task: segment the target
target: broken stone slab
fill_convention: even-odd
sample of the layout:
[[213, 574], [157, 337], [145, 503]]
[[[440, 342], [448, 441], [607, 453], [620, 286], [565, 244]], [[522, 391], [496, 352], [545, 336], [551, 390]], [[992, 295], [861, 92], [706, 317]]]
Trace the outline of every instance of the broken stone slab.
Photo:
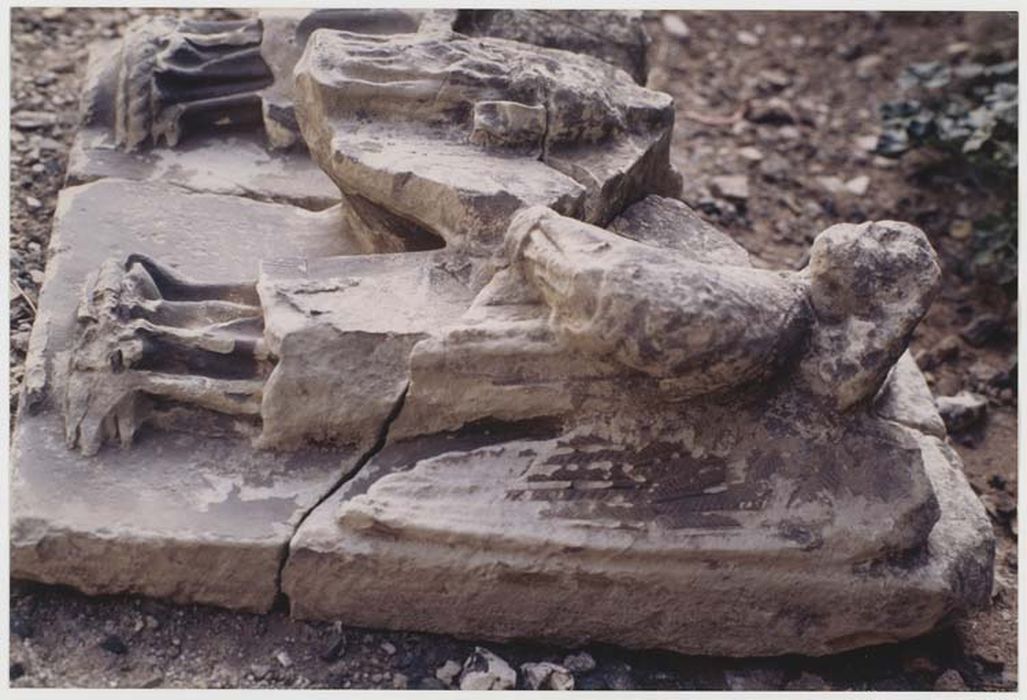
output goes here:
[[[759, 313], [733, 312], [733, 304], [766, 298], [774, 284], [795, 292], [797, 309], [804, 306], [820, 271], [785, 273], [697, 262], [719, 246], [680, 253], [659, 236], [641, 243], [540, 208], [519, 212], [506, 235], [509, 259], [458, 322], [412, 349], [410, 390], [384, 449], [303, 524], [293, 542], [282, 578], [295, 615], [508, 639], [528, 634], [561, 642], [606, 641], [692, 653], [754, 654], [825, 653], [918, 635], [951, 615], [987, 601], [993, 545], [978, 503], [960, 473], [958, 459], [943, 444], [915, 429], [917, 402], [892, 402], [888, 421], [862, 403], [840, 411], [832, 402], [822, 403], [803, 381], [789, 382], [802, 368], [803, 336], [842, 317], [799, 314], [795, 338], [780, 351], [792, 361], [772, 368], [763, 380], [747, 382], [740, 360], [773, 357], [764, 339], [739, 359], [722, 354], [699, 363], [706, 379], [718, 360], [733, 369], [718, 386], [695, 385], [683, 368], [696, 347], [673, 341], [674, 329], [716, 327], [706, 345], [741, 322], [746, 332], [792, 337], [767, 303]], [[418, 583], [371, 592], [371, 580], [395, 580], [401, 570]], [[638, 323], [607, 333], [604, 313]], [[917, 236], [883, 226], [878, 232], [887, 243]], [[660, 323], [659, 315], [698, 312], [689, 323]], [[717, 297], [718, 303], [688, 301], [696, 288]], [[752, 639], [753, 609], [766, 627]], [[920, 264], [898, 251], [892, 265]], [[744, 280], [753, 290], [721, 293]], [[656, 200], [649, 204], [653, 217], [667, 212]], [[696, 282], [687, 279], [690, 266], [702, 267]], [[426, 589], [445, 590], [449, 605]]]
[[384, 37], [322, 30], [313, 33], [295, 70], [297, 118], [310, 151], [347, 197], [356, 195], [443, 238], [450, 245], [481, 257], [493, 253], [516, 209], [540, 203], [577, 218], [604, 223], [645, 194], [675, 194], [681, 179], [670, 167], [668, 152], [673, 113], [670, 97], [641, 88], [620, 71], [594, 58], [492, 38], [476, 39], [425, 34]]
[[937, 440], [911, 432], [941, 515], [923, 545], [900, 556], [831, 557], [830, 548], [784, 527], [776, 546], [759, 542], [722, 520], [746, 511], [718, 509], [715, 483], [662, 503], [681, 514], [680, 529], [663, 529], [649, 516], [632, 517], [631, 486], [653, 476], [644, 463], [630, 462], [621, 486], [603, 474], [603, 442], [581, 443], [579, 450], [595, 450], [590, 466], [571, 472], [536, 427], [482, 424], [475, 430], [398, 442], [385, 448], [356, 479], [318, 507], [302, 525], [291, 545], [282, 580], [296, 618], [344, 620], [348, 624], [427, 630], [477, 638], [512, 639], [526, 636], [563, 644], [604, 641], [637, 648], [665, 648], [687, 654], [775, 655], [784, 653], [827, 654], [924, 634], [956, 610], [982, 605], [989, 599], [993, 541], [980, 503], [972, 495], [953, 453]]
[[874, 409], [879, 416], [900, 422], [923, 433], [944, 439], [946, 435], [946, 427], [935, 405], [935, 401], [924, 377], [911, 353], [907, 350], [898, 360], [874, 401]]
[[276, 148], [287, 148], [302, 140], [295, 114], [293, 91], [293, 69], [314, 29], [341, 30], [358, 34], [456, 33], [477, 37], [496, 37], [548, 48], [557, 48], [593, 56], [627, 70], [638, 83], [644, 85], [646, 77], [646, 48], [649, 42], [639, 13], [599, 11], [587, 12], [515, 10], [442, 10], [426, 11], [402, 9], [321, 9], [317, 10], [262, 10], [259, 15], [264, 31], [261, 52], [274, 77], [274, 83], [260, 91], [263, 106], [265, 127], [269, 141]]
[[748, 252], [731, 238], [704, 220], [681, 200], [651, 195], [629, 207], [608, 226], [610, 230], [632, 240], [686, 253], [698, 262], [748, 267], [752, 266]]
[[248, 441], [210, 434], [167, 432], [146, 435], [129, 450], [108, 449], [88, 459], [66, 449], [62, 420], [54, 412], [19, 416], [12, 447], [11, 575], [15, 578], [72, 586], [88, 594], [141, 594], [186, 603], [200, 603], [256, 612], [269, 611], [278, 593], [278, 571], [295, 527], [305, 515], [358, 461], [360, 454], [317, 449], [281, 454], [254, 450]]
[[215, 131], [228, 127], [262, 127], [271, 149], [288, 149], [301, 141], [293, 103], [293, 69], [314, 29], [325, 29], [375, 35], [414, 33], [500, 37], [518, 42], [586, 54], [627, 70], [638, 83], [645, 84], [647, 36], [639, 12], [576, 11], [347, 9], [266, 9], [245, 20], [201, 21], [164, 16], [140, 19], [129, 27], [124, 38], [115, 45], [113, 98], [108, 105], [117, 144], [130, 151], [164, 142], [174, 147], [184, 135]]
[[390, 416], [398, 411], [409, 381], [409, 358], [412, 347], [461, 315], [473, 299], [473, 291], [443, 251], [434, 252], [313, 259], [264, 261], [258, 284], [265, 320], [265, 338], [277, 363], [263, 391], [261, 445], [278, 449], [309, 443], [339, 443], [369, 449]]
[[269, 9], [260, 11], [259, 17], [265, 31], [260, 51], [274, 78], [272, 84], [260, 90], [265, 130], [271, 147], [275, 149], [286, 149], [302, 142], [294, 108], [293, 87], [293, 70], [312, 32], [319, 28], [336, 29], [365, 34], [393, 34], [417, 32], [426, 11], [399, 9], [348, 9]]
[[360, 453], [312, 447], [288, 454], [257, 451], [212, 412], [183, 417], [172, 410], [164, 413], [161, 431], [143, 425], [130, 450], [109, 446], [90, 458], [68, 449], [61, 409], [67, 376], [62, 370], [76, 339], [76, 312], [87, 278], [106, 262], [135, 252], [148, 254], [204, 283], [255, 281], [260, 260], [278, 253], [299, 257], [340, 255], [355, 249], [339, 226], [338, 212], [315, 214], [302, 209], [139, 182], [103, 180], [63, 190], [58, 200], [45, 279], [29, 349], [25, 394], [21, 396], [12, 449], [11, 573], [14, 577], [70, 585], [90, 593], [137, 593], [249, 610], [268, 610], [276, 595], [278, 570], [291, 534], [304, 515], [357, 463]]

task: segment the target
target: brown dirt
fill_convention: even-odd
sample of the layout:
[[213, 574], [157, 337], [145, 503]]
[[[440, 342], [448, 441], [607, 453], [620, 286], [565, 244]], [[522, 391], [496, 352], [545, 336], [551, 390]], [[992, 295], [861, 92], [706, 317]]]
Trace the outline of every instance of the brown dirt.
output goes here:
[[[1016, 468], [1017, 400], [1015, 392], [1016, 302], [967, 274], [968, 242], [949, 235], [955, 220], [973, 220], [1002, 205], [995, 194], [955, 173], [931, 167], [930, 155], [908, 155], [898, 162], [873, 157], [857, 139], [875, 133], [878, 104], [898, 95], [895, 79], [906, 64], [920, 60], [950, 60], [946, 48], [958, 42], [1016, 54], [1016, 15], [952, 13], [801, 13], [681, 12], [691, 32], [685, 40], [666, 36], [657, 13], [648, 21], [653, 36], [651, 85], [675, 95], [678, 110], [673, 159], [685, 176], [684, 199], [771, 267], [800, 268], [813, 235], [832, 223], [887, 218], [912, 221], [928, 232], [945, 265], [944, 290], [911, 344], [937, 394], [949, 395], [966, 388], [988, 395], [990, 412], [983, 425], [952, 437], [971, 482], [992, 515], [998, 542], [993, 606], [923, 638], [819, 659], [792, 657], [764, 660], [703, 659], [658, 652], [629, 652], [612, 647], [588, 647], [599, 667], [577, 678], [578, 687], [677, 689], [932, 689], [943, 673], [973, 689], [1016, 688]], [[449, 658], [462, 663], [474, 643], [439, 636], [359, 630], [329, 623], [296, 623], [280, 609], [264, 617], [129, 597], [89, 598], [62, 588], [12, 582], [11, 678], [13, 686], [156, 687], [440, 687], [433, 672]], [[13, 411], [49, 234], [49, 224], [74, 130], [77, 96], [89, 41], [117, 36], [128, 20], [149, 10], [63, 10], [15, 9], [12, 16], [12, 112], [39, 111], [55, 114], [55, 126], [12, 131], [11, 196], [11, 274], [20, 289], [11, 288], [11, 367]], [[562, 659], [567, 651], [536, 645], [486, 645], [511, 663]], [[987, 313], [1004, 318], [1004, 331], [975, 348], [957, 336], [960, 329]], [[761, 126], [741, 116], [773, 96], [785, 101], [796, 122]], [[746, 174], [750, 194], [735, 203], [715, 196], [712, 177]], [[818, 179], [832, 175], [846, 182], [864, 174], [871, 179], [865, 195], [831, 192]], [[959, 348], [957, 357], [938, 358], [942, 340]], [[1013, 368], [1013, 382], [1004, 386], [993, 375]], [[342, 652], [326, 660], [326, 652], [341, 642]]]

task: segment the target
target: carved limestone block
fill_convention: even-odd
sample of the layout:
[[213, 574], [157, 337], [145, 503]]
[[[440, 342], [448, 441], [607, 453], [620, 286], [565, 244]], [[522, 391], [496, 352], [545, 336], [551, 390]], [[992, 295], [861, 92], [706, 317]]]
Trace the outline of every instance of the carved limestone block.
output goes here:
[[321, 30], [314, 32], [295, 71], [298, 120], [311, 153], [347, 197], [358, 196], [441, 237], [448, 244], [477, 257], [491, 254], [498, 246], [516, 209], [541, 204], [590, 222], [605, 224], [627, 205], [649, 193], [669, 194], [681, 185], [669, 164], [668, 151], [673, 114], [670, 97], [641, 88], [622, 72], [592, 57], [494, 39], [472, 39], [431, 34], [373, 36]]
[[260, 53], [262, 29], [259, 21], [211, 22], [165, 19], [143, 20], [130, 28], [122, 45], [115, 113], [115, 136], [118, 144], [130, 150], [165, 140], [170, 147], [177, 144], [183, 131], [212, 129], [221, 126], [261, 122], [260, 103], [255, 91], [271, 83], [272, 76]]
[[919, 228], [891, 221], [836, 225], [816, 236], [806, 270], [770, 271], [674, 196], [682, 182], [668, 158], [675, 110], [671, 96], [645, 88], [644, 35], [639, 14], [483, 10], [439, 11], [268, 11], [238, 22], [151, 21], [92, 63], [71, 183], [61, 194], [13, 441], [12, 575], [102, 593], [134, 593], [261, 611], [285, 592], [293, 616], [505, 640], [536, 637], [563, 644], [593, 641], [698, 654], [826, 654], [920, 635], [989, 599], [995, 545], [987, 515], [970, 489], [907, 345], [940, 284], [936, 254]]

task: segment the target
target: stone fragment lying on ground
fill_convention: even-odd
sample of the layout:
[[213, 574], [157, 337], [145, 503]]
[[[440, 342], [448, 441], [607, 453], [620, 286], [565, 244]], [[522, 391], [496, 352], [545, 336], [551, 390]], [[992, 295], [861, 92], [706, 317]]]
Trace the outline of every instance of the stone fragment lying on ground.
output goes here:
[[[500, 640], [535, 638], [577, 646], [590, 641], [695, 654], [825, 654], [917, 636], [990, 599], [994, 542], [988, 519], [965, 479], [907, 342], [938, 289], [938, 261], [922, 231], [898, 221], [835, 225], [815, 238], [808, 268], [798, 272], [760, 269], [738, 245], [671, 196], [682, 183], [668, 161], [673, 102], [609, 63], [631, 53], [584, 36], [601, 19], [517, 11], [334, 11], [265, 13], [260, 21], [140, 26], [95, 74], [87, 94], [87, 126], [120, 160], [92, 148], [80, 175], [97, 181], [63, 191], [27, 364], [12, 454], [12, 575], [102, 593], [139, 593], [262, 611], [284, 592], [296, 617]], [[468, 689], [513, 688], [518, 673], [499, 657], [479, 647], [461, 668], [442, 667], [439, 676]], [[227, 152], [224, 183], [194, 170], [152, 181], [168, 152], [193, 165]], [[553, 664], [527, 664], [522, 685], [569, 688], [572, 673]], [[315, 162], [341, 191], [306, 189]], [[609, 29], [631, 45], [637, 22]], [[261, 181], [232, 169], [249, 159]], [[568, 656], [582, 670], [595, 660]]]
[[574, 690], [574, 678], [568, 669], [550, 662], [521, 664], [521, 673], [525, 686], [531, 690]]
[[386, 36], [358, 35], [320, 30], [313, 34], [295, 71], [297, 119], [312, 154], [348, 198], [357, 197], [444, 238], [447, 244], [474, 257], [493, 253], [515, 211], [524, 206], [541, 205], [602, 225], [645, 194], [676, 194], [681, 180], [669, 165], [668, 152], [673, 113], [670, 97], [635, 85], [624, 73], [591, 57], [498, 39], [470, 39], [429, 34]]
[[987, 399], [971, 392], [963, 391], [953, 396], [945, 396], [937, 397], [935, 401], [938, 412], [941, 416], [948, 430], [953, 433], [962, 431], [972, 427], [981, 422], [987, 411]]
[[465, 662], [460, 677], [460, 689], [469, 691], [494, 690], [509, 690], [515, 688], [517, 675], [507, 662], [485, 648], [476, 647], [474, 652]]

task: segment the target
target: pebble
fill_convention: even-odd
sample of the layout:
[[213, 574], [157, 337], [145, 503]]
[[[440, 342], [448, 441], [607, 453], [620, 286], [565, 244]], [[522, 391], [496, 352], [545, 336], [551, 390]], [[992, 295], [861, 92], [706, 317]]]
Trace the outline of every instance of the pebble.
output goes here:
[[588, 652], [582, 651], [565, 656], [563, 662], [563, 666], [573, 673], [578, 674], [588, 673], [594, 670], [597, 664], [594, 658]]
[[936, 406], [949, 432], [959, 432], [972, 427], [980, 422], [985, 416], [987, 409], [987, 399], [967, 391], [963, 391], [953, 396], [940, 396], [935, 399]]
[[482, 647], [476, 647], [474, 652], [468, 657], [463, 666], [459, 686], [461, 690], [505, 690], [512, 689], [516, 686], [517, 675], [507, 662], [490, 651]]
[[570, 671], [566, 668], [550, 662], [540, 662], [538, 663], [526, 663], [521, 665], [522, 679], [529, 690], [574, 690], [574, 678]]
[[797, 117], [795, 112], [790, 103], [780, 97], [771, 97], [765, 100], [754, 100], [746, 110], [745, 116], [748, 121], [760, 124], [783, 125], [796, 123]]
[[802, 672], [800, 677], [786, 684], [785, 689], [791, 691], [815, 691], [830, 690], [830, 687], [824, 679], [817, 675], [806, 672]]
[[884, 58], [878, 54], [870, 54], [859, 59], [856, 63], [856, 73], [857, 77], [863, 80], [867, 80], [873, 77], [878, 69], [884, 62]]
[[260, 664], [252, 664], [250, 667], [250, 671], [255, 680], [261, 680], [267, 677], [271, 673], [271, 669], [268, 665]]
[[775, 180], [782, 179], [791, 169], [790, 162], [778, 153], [772, 153], [760, 162], [759, 169], [760, 173], [765, 177], [771, 180]]
[[395, 654], [397, 649], [393, 643], [386, 641], [379, 646], [384, 651], [386, 655], [391, 656]]
[[330, 663], [342, 658], [346, 652], [345, 638], [340, 638], [335, 642], [320, 655], [321, 660]]
[[754, 33], [744, 30], [742, 30], [736, 33], [736, 38], [738, 42], [745, 46], [752, 47], [758, 46], [760, 42], [759, 37]]
[[744, 147], [738, 150], [738, 155], [748, 161], [753, 162], [759, 162], [764, 158], [763, 153], [758, 149], [749, 145], [748, 147]]
[[67, 9], [60, 7], [48, 7], [43, 9], [41, 14], [44, 20], [50, 20], [50, 21], [62, 19], [67, 14]]
[[981, 347], [987, 344], [1002, 332], [1005, 326], [1004, 319], [1000, 316], [993, 314], [981, 314], [960, 330], [959, 334], [970, 346]]
[[50, 127], [56, 124], [57, 119], [55, 115], [50, 113], [34, 111], [22, 111], [11, 115], [11, 123], [14, 128], [21, 130], [32, 130]]
[[817, 178], [817, 181], [823, 189], [833, 194], [838, 194], [846, 192], [846, 183], [836, 176], [822, 176]]
[[32, 196], [25, 196], [25, 202], [26, 208], [30, 211], [35, 211], [39, 210], [42, 206], [42, 202], [38, 199]]
[[973, 231], [973, 224], [970, 220], [961, 219], [953, 222], [948, 231], [949, 236], [957, 240], [964, 240], [970, 237]]
[[726, 199], [738, 201], [746, 201], [749, 197], [749, 193], [748, 178], [744, 175], [733, 175], [731, 176], [717, 176], [712, 178], [711, 183], [711, 190], [715, 195]]
[[688, 38], [691, 32], [688, 26], [681, 17], [675, 14], [665, 13], [660, 20], [664, 31], [669, 35], [679, 40], [684, 40]]
[[966, 42], [957, 42], [948, 45], [946, 48], [946, 53], [950, 56], [960, 56], [969, 53], [973, 48], [971, 44]]
[[966, 691], [968, 688], [961, 674], [955, 669], [948, 669], [939, 676], [935, 682], [934, 689], [937, 692], [947, 692]]
[[792, 84], [792, 80], [790, 76], [782, 70], [770, 69], [766, 69], [759, 72], [758, 78], [761, 84], [767, 87], [779, 90], [786, 88]]
[[117, 635], [111, 634], [104, 638], [104, 640], [100, 643], [100, 647], [107, 651], [116, 655], [123, 655], [128, 652], [128, 648], [124, 641]]
[[435, 671], [435, 678], [448, 685], [452, 685], [455, 679], [461, 671], [462, 667], [460, 663], [454, 660], [447, 660], [444, 664]]
[[399, 673], [397, 673], [392, 676], [392, 688], [402, 690], [407, 688], [409, 683], [408, 679], [406, 675]]
[[283, 668], [288, 668], [292, 666], [293, 662], [289, 654], [285, 651], [280, 651], [275, 654], [275, 658], [278, 662]]
[[866, 194], [870, 184], [870, 180], [869, 176], [861, 175], [850, 180], [845, 183], [845, 189], [849, 192], [857, 196], [862, 196]]
[[[23, 640], [33, 637], [34, 633], [34, 628], [30, 622], [20, 615], [16, 614], [12, 614], [10, 618], [10, 632]], [[25, 344], [27, 347], [27, 333], [22, 332], [16, 335], [24, 336], [25, 340]], [[15, 341], [15, 336], [12, 336], [12, 342]]]

